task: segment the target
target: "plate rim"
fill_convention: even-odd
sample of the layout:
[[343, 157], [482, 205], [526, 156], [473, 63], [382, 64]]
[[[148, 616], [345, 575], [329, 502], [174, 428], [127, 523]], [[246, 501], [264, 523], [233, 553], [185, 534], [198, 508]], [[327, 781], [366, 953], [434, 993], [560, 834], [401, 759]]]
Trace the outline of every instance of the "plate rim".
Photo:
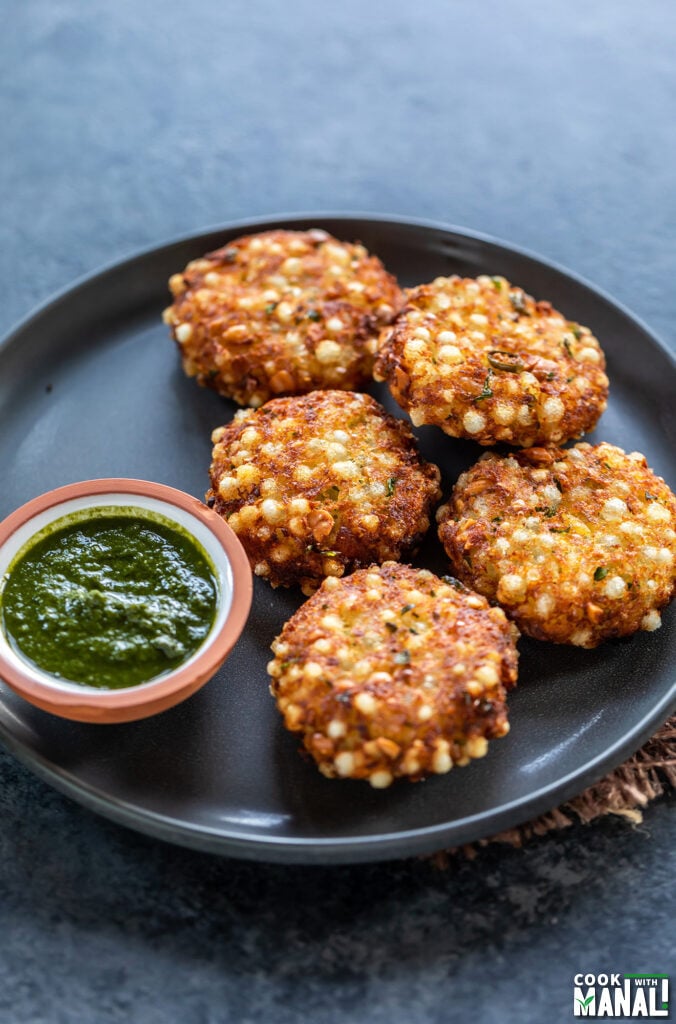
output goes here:
[[[610, 747], [571, 772], [541, 788], [492, 810], [429, 826], [374, 835], [325, 838], [269, 836], [201, 825], [195, 826], [155, 811], [141, 810], [126, 801], [105, 794], [91, 783], [73, 780], [66, 771], [17, 737], [0, 720], [0, 738], [8, 750], [45, 782], [91, 811], [143, 834], [203, 851], [259, 861], [287, 863], [330, 864], [382, 861], [433, 852], [451, 844], [456, 846], [477, 839], [476, 822], [485, 818], [491, 825], [482, 835], [493, 834], [542, 813], [571, 798], [639, 748], [676, 705], [676, 679], [671, 689], [646, 715]], [[619, 312], [659, 350], [676, 374], [676, 355], [648, 325], [608, 293], [575, 272], [528, 249], [478, 231], [430, 219], [355, 211], [303, 211], [239, 219], [208, 226], [134, 251], [81, 276], [45, 298], [0, 338], [0, 351], [65, 300], [129, 266], [166, 250], [212, 235], [288, 226], [298, 222], [359, 221], [372, 225], [395, 226], [455, 236], [502, 249], [566, 277]]]
[[[626, 734], [610, 748], [567, 776], [490, 812], [489, 820], [494, 823], [489, 832], [476, 836], [474, 824], [486, 816], [485, 812], [431, 826], [374, 836], [335, 838], [273, 837], [242, 831], [233, 832], [204, 825], [197, 827], [154, 811], [139, 811], [132, 805], [115, 797], [105, 796], [90, 783], [74, 782], [65, 771], [28, 747], [0, 724], [0, 738], [7, 748], [38, 777], [77, 803], [107, 819], [146, 835], [207, 853], [273, 863], [330, 865], [392, 860], [427, 854], [487, 838], [559, 806], [602, 777], [611, 762], [620, 764], [650, 738], [655, 727], [668, 718], [674, 697], [673, 692], [665, 695], [660, 703], [630, 733]], [[525, 818], [514, 814], [525, 805], [529, 808]], [[453, 839], [443, 841], [452, 832]]]
[[652, 340], [666, 357], [676, 373], [676, 355], [660, 335], [641, 318], [611, 294], [567, 266], [526, 247], [512, 244], [498, 236], [446, 222], [427, 218], [416, 218], [400, 215], [373, 213], [362, 211], [301, 211], [244, 218], [207, 225], [195, 231], [185, 232], [140, 249], [134, 249], [112, 261], [101, 264], [51, 293], [10, 326], [0, 338], [0, 348], [4, 348], [14, 337], [66, 298], [92, 284], [98, 279], [122, 269], [125, 265], [151, 256], [161, 250], [181, 245], [208, 235], [225, 232], [257, 229], [267, 224], [282, 227], [293, 221], [326, 220], [360, 220], [380, 224], [389, 224], [416, 229], [432, 230], [455, 235], [507, 250], [565, 276], [614, 307]]

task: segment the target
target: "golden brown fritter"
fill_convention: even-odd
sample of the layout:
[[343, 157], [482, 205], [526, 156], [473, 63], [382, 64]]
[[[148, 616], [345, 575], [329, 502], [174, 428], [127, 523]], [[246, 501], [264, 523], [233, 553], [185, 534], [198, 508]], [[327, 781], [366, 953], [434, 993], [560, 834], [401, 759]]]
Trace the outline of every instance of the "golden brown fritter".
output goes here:
[[503, 442], [522, 447], [561, 443], [592, 429], [605, 408], [609, 383], [604, 371], [605, 359], [596, 339], [587, 328], [568, 321], [545, 301], [537, 302], [503, 278], [482, 276], [475, 280], [453, 276], [411, 289], [407, 293], [407, 304], [391, 328], [384, 330], [374, 372], [376, 380], [386, 380], [399, 406], [408, 411], [415, 426], [433, 423], [452, 436], [472, 439], [484, 445]]
[[457, 576], [491, 600], [499, 602], [523, 632], [539, 639], [591, 648], [606, 639], [660, 627], [660, 611], [675, 593], [676, 500], [667, 485], [648, 468], [644, 456], [604, 443], [594, 446], [579, 444], [570, 449], [532, 449], [507, 457], [489, 452], [458, 479], [449, 503], [438, 510], [439, 535]]
[[441, 774], [486, 754], [489, 739], [504, 736], [509, 730], [505, 703], [506, 691], [517, 682], [517, 630], [501, 612], [454, 580], [445, 581], [424, 570], [389, 562], [358, 571], [341, 580], [331, 578], [291, 617], [272, 646], [275, 657], [267, 667], [272, 678], [271, 690], [288, 729], [302, 734], [303, 743], [325, 776], [367, 779], [374, 788], [386, 788], [397, 776], [417, 780], [431, 773]]
[[361, 245], [341, 242], [319, 229], [303, 232], [279, 230], [239, 238], [222, 248], [188, 264], [184, 272], [173, 275], [169, 283], [175, 302], [163, 314], [179, 347], [186, 375], [243, 405], [257, 407], [276, 395], [305, 393], [319, 388], [357, 389], [370, 379], [379, 330], [390, 322], [401, 307], [403, 297], [394, 278], [385, 271], [380, 261]]
[[438, 468], [421, 460], [409, 426], [391, 416], [369, 395], [338, 391], [317, 391], [308, 395], [272, 400], [260, 409], [238, 412], [231, 423], [213, 432], [212, 488], [206, 497], [235, 530], [246, 549], [255, 574], [267, 578], [273, 586], [300, 583], [305, 593], [312, 593], [324, 576], [340, 576], [356, 567], [406, 556], [416, 549], [429, 526], [432, 508], [441, 497]]

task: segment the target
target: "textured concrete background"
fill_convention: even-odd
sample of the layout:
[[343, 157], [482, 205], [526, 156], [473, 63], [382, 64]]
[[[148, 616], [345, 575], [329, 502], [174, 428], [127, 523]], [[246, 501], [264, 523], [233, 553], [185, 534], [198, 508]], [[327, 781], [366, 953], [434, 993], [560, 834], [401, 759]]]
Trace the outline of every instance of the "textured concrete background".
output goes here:
[[[228, 219], [299, 210], [356, 210], [435, 218], [490, 233], [562, 262], [618, 297], [675, 347], [676, 10], [670, 0], [533, 3], [529, 0], [382, 2], [205, 2], [4, 0], [0, 52], [2, 331], [71, 279], [134, 250]], [[572, 1019], [572, 974], [578, 970], [667, 971], [674, 966], [674, 912], [670, 855], [674, 832], [669, 800], [651, 808], [638, 831], [615, 819], [541, 839], [522, 852], [493, 848], [442, 873], [420, 861], [327, 870], [246, 865], [175, 849], [104, 822], [53, 792], [4, 753], [0, 758], [0, 1020], [5, 1024], [286, 1022], [393, 1024], [469, 1021], [525, 1024]]]

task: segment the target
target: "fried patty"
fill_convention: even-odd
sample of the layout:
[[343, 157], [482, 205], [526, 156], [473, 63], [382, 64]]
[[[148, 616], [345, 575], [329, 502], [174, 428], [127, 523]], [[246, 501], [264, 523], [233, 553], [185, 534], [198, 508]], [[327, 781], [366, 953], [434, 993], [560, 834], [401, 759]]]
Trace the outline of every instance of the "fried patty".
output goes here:
[[433, 424], [455, 437], [470, 438], [484, 445], [504, 442], [521, 447], [561, 443], [592, 429], [606, 407], [608, 388], [604, 357], [598, 342], [588, 329], [568, 320], [545, 301], [537, 301], [502, 277], [482, 276], [474, 280], [452, 276], [408, 290], [406, 305], [392, 328], [384, 330], [374, 372], [376, 379], [387, 382], [397, 403], [410, 414], [414, 425]]
[[163, 314], [179, 347], [185, 373], [242, 405], [257, 407], [276, 395], [303, 393], [322, 388], [357, 389], [370, 379], [379, 330], [393, 319], [404, 299], [393, 276], [362, 245], [340, 242], [320, 229], [303, 232], [277, 230], [240, 238], [188, 265], [185, 270], [172, 276], [169, 283], [175, 301]]
[[457, 576], [492, 601], [498, 601], [523, 632], [538, 639], [592, 648], [607, 638], [625, 636], [640, 629], [651, 631], [660, 627], [660, 610], [673, 598], [676, 586], [676, 500], [668, 486], [647, 467], [645, 456], [604, 443], [594, 446], [579, 444], [570, 449], [532, 449], [507, 457], [489, 452], [458, 479], [449, 503], [438, 510], [439, 535]]
[[364, 394], [330, 390], [270, 401], [258, 410], [239, 411], [231, 423], [216, 430], [207, 499], [239, 535], [255, 573], [276, 586], [300, 583], [305, 593], [312, 593], [324, 576], [339, 576], [361, 566], [407, 556], [415, 550], [429, 527], [432, 508], [441, 497], [438, 468], [422, 460], [409, 426], [388, 414], [374, 399]]
[[291, 617], [272, 646], [275, 656], [267, 668], [272, 678], [271, 690], [288, 729], [302, 734], [303, 743], [325, 776], [367, 779], [374, 788], [387, 788], [396, 777], [418, 780], [432, 773], [441, 774], [486, 754], [489, 739], [504, 736], [509, 729], [504, 698], [517, 679], [516, 630], [502, 612], [455, 580], [447, 582], [424, 570], [389, 562], [358, 571], [341, 580], [331, 578]]

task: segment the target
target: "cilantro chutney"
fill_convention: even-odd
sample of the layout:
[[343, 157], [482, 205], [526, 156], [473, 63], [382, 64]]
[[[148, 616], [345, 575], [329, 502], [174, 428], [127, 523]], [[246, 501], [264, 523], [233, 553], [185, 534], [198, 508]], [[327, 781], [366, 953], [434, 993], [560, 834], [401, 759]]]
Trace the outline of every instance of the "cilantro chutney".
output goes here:
[[112, 506], [91, 509], [56, 521], [25, 545], [8, 568], [0, 595], [0, 612], [4, 633], [17, 654], [58, 679], [104, 689], [119, 689], [139, 685], [179, 667], [196, 652], [208, 635], [216, 617], [218, 598], [216, 575], [209, 557], [195, 538], [177, 524], [144, 509]]

